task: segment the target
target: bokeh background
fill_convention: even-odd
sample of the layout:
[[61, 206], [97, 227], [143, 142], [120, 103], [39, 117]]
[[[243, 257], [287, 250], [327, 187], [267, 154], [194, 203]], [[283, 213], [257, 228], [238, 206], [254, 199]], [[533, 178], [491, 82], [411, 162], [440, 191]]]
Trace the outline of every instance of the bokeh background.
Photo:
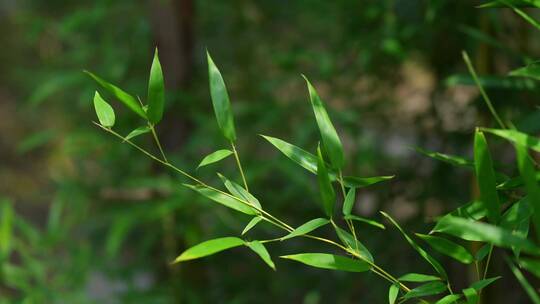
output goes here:
[[[508, 9], [477, 9], [478, 0], [312, 0], [308, 1], [116, 0], [68, 1], [56, 0], [0, 0], [0, 197], [13, 205], [16, 212], [12, 254], [1, 262], [0, 303], [386, 303], [387, 284], [374, 275], [321, 271], [277, 259], [278, 255], [314, 250], [332, 250], [302, 239], [269, 246], [279, 271], [273, 272], [248, 250], [237, 249], [201, 260], [173, 266], [168, 263], [185, 248], [210, 238], [239, 234], [249, 219], [206, 201], [180, 186], [182, 179], [92, 125], [95, 116], [91, 100], [97, 85], [81, 71], [90, 70], [136, 95], [144, 96], [154, 47], [158, 45], [166, 79], [167, 101], [165, 118], [157, 129], [171, 161], [192, 173], [203, 155], [226, 146], [214, 118], [209, 95], [205, 51], [207, 47], [224, 76], [231, 97], [239, 137], [238, 148], [252, 189], [266, 208], [295, 226], [320, 215], [315, 178], [284, 157], [257, 134], [276, 136], [312, 151], [317, 147], [318, 133], [301, 73], [308, 75], [325, 101], [346, 148], [348, 174], [360, 176], [397, 175], [392, 181], [359, 190], [356, 214], [380, 219], [379, 210], [390, 212], [408, 231], [427, 232], [434, 217], [476, 197], [473, 172], [437, 162], [416, 152], [415, 147], [471, 157], [473, 127], [494, 125], [462, 61], [461, 51], [466, 49], [497, 109], [523, 131], [534, 133], [540, 131], [540, 114], [535, 105], [539, 87], [531, 80], [505, 77], [509, 71], [527, 63], [540, 53], [538, 32]], [[393, 228], [383, 232], [365, 226], [358, 234], [382, 265], [395, 274], [414, 272], [430, 273], [430, 269]], [[506, 277], [486, 291], [486, 303], [529, 303], [523, 292], [496, 253], [492, 269]], [[437, 256], [449, 269], [456, 286], [466, 287], [474, 278], [474, 271], [441, 256]], [[239, 179], [231, 160], [196, 171], [202, 178], [218, 185], [215, 170]], [[142, 122], [115, 102], [119, 132], [126, 133]], [[498, 162], [512, 164], [513, 158], [507, 147], [492, 139]], [[248, 238], [281, 236], [273, 227], [262, 224]], [[137, 142], [151, 148], [151, 138], [140, 137]]]

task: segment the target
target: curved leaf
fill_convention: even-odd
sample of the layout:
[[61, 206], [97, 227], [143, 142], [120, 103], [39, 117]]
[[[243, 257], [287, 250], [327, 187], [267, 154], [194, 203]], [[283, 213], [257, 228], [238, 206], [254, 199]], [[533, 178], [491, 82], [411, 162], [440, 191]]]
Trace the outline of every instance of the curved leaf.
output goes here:
[[258, 217], [254, 217], [245, 227], [241, 234], [243, 235], [253, 228], [253, 227], [259, 223], [262, 219], [261, 217], [257, 216]]
[[214, 152], [204, 157], [197, 167], [197, 169], [199, 168], [210, 164], [215, 163], [223, 159], [224, 159], [233, 154], [233, 152], [227, 149], [222, 149]]
[[355, 188], [351, 188], [346, 195], [345, 199], [343, 204], [342, 211], [345, 216], [350, 215], [356, 199], [356, 190]]
[[140, 135], [150, 132], [150, 127], [146, 126], [142, 126], [137, 128], [132, 131], [126, 136], [124, 140], [129, 140]]
[[343, 178], [344, 184], [345, 186], [353, 188], [357, 188], [364, 187], [372, 185], [389, 180], [394, 178], [395, 176], [391, 175], [393, 176], [382, 176], [366, 177], [362, 177], [346, 176]]
[[355, 239], [353, 235], [334, 224], [335, 231], [342, 243], [354, 251], [360, 256], [364, 259], [372, 263], [373, 263], [374, 259], [370, 252], [359, 240]]
[[402, 299], [408, 299], [427, 296], [439, 294], [445, 291], [446, 289], [446, 285], [439, 281], [435, 281], [437, 282], [432, 282], [424, 284], [411, 290], [404, 295]]
[[230, 193], [236, 197], [248, 202], [252, 205], [260, 209], [261, 209], [261, 207], [260, 203], [257, 198], [255, 198], [252, 194], [247, 191], [241, 186], [235, 182], [231, 181], [221, 174], [217, 173], [227, 189], [228, 189]]
[[474, 258], [471, 253], [462, 246], [444, 238], [429, 235], [419, 234], [417, 233], [416, 235], [428, 243], [432, 248], [436, 250], [442, 254], [449, 256], [460, 262], [465, 264], [469, 264], [473, 262]]
[[389, 289], [388, 294], [388, 296], [389, 304], [395, 304], [397, 298], [399, 293], [399, 286], [395, 284], [392, 284]]
[[165, 101], [165, 92], [163, 74], [158, 55], [158, 50], [156, 47], [150, 73], [148, 87], [148, 96], [147, 100], [148, 104], [147, 115], [148, 119], [152, 124], [156, 124], [162, 119]]
[[463, 166], [470, 167], [474, 166], [474, 162], [472, 161], [459, 156], [452, 155], [440, 153], [439, 152], [429, 151], [419, 147], [415, 147], [416, 151], [422, 154], [437, 160], [442, 161], [455, 166]]
[[110, 127], [114, 126], [115, 120], [115, 116], [113, 108], [104, 100], [102, 98], [98, 92], [96, 90], [93, 101], [95, 110], [99, 121], [102, 126], [106, 127]]
[[207, 256], [232, 248], [244, 245], [244, 241], [242, 239], [235, 237], [224, 237], [203, 242], [188, 249], [175, 259], [173, 263], [196, 259]]
[[435, 304], [449, 304], [454, 303], [462, 297], [461, 295], [457, 294], [452, 294], [444, 297], [437, 301]]
[[467, 288], [463, 290], [462, 291], [464, 295], [467, 300], [467, 304], [477, 304], [479, 300], [479, 296], [477, 291], [473, 288]]
[[514, 129], [501, 129], [481, 128], [482, 131], [487, 132], [517, 144], [521, 146], [529, 148], [537, 152], [540, 152], [540, 139], [534, 136], [531, 136], [527, 134]]
[[499, 276], [496, 276], [498, 277], [489, 278], [477, 281], [472, 284], [471, 284], [470, 288], [472, 288], [478, 291], [479, 291], [496, 281], [501, 278], [503, 277]]
[[314, 267], [325, 269], [345, 271], [352, 272], [364, 272], [370, 270], [371, 266], [367, 263], [360, 260], [354, 260], [346, 257], [323, 253], [303, 253], [291, 255], [281, 256], [281, 258], [293, 260]]
[[482, 202], [488, 213], [487, 215], [489, 220], [494, 223], [497, 222], [500, 216], [500, 204], [498, 194], [496, 188], [496, 180], [491, 157], [484, 134], [478, 130], [475, 132], [474, 145], [475, 171], [480, 193], [480, 197]]
[[214, 110], [218, 124], [225, 138], [226, 138], [230, 141], [236, 141], [236, 136], [232, 111], [228, 94], [222, 75], [212, 59], [208, 51], [207, 52], [207, 56], [209, 79], [210, 92]]
[[251, 215], [255, 215], [257, 214], [256, 210], [245, 204], [231, 197], [211, 189], [198, 185], [182, 184], [185, 186], [195, 191], [212, 200], [225, 206], [246, 214]]
[[287, 235], [281, 238], [282, 241], [288, 239], [299, 236], [307, 234], [331, 222], [327, 219], [322, 218], [318, 218], [309, 221], [303, 224], [297, 228], [295, 229]]
[[317, 157], [314, 155], [302, 149], [283, 140], [277, 138], [264, 135], [260, 135], [265, 139], [273, 145], [286, 156], [307, 170], [314, 174], [317, 174]]
[[275, 265], [270, 256], [270, 255], [265, 247], [261, 242], [257, 241], [247, 242], [246, 244], [249, 248], [259, 255], [264, 262], [274, 270], [276, 270], [276, 269]]

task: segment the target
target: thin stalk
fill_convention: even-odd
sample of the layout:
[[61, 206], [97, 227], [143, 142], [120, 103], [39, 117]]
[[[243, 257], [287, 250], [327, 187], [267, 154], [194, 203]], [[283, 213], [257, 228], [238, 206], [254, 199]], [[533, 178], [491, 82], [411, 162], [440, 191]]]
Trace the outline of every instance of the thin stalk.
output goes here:
[[166, 157], [163, 149], [156, 132], [154, 127], [155, 126], [149, 123], [149, 126], [154, 139], [164, 161], [168, 163], [168, 161]]
[[245, 190], [249, 192], [248, 186], [243, 169], [242, 165], [241, 164], [239, 156], [235, 146], [233, 142], [231, 140], [231, 145], [239, 171], [244, 184]]
[[482, 279], [485, 279], [487, 275], [488, 270], [491, 259], [492, 254], [493, 250], [493, 245], [490, 245], [490, 248], [486, 262]]
[[[339, 177], [338, 179], [342, 193], [343, 197], [343, 201], [345, 201], [346, 196], [346, 192], [344, 182], [342, 171], [343, 170], [339, 170]], [[345, 220], [349, 229], [353, 236], [357, 243], [357, 239], [354, 225], [352, 221], [353, 220]], [[358, 245], [356, 243], [357, 247], [356, 249], [358, 250]]]

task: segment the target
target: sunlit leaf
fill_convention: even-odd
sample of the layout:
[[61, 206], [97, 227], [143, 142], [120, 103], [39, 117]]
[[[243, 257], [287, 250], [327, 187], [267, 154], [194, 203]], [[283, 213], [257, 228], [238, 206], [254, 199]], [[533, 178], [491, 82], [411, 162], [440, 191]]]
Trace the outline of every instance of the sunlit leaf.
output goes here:
[[450, 294], [452, 295], [448, 295], [442, 298], [436, 302], [434, 303], [437, 304], [449, 304], [454, 303], [459, 300], [462, 296], [458, 294]]
[[101, 125], [105, 127], [110, 127], [114, 126], [115, 120], [115, 116], [113, 108], [104, 100], [103, 99], [97, 91], [96, 90], [93, 101], [96, 114]]
[[344, 156], [343, 147], [338, 135], [328, 115], [323, 103], [315, 89], [304, 75], [304, 78], [307, 84], [311, 103], [316, 119], [325, 151], [328, 155], [333, 169], [341, 169], [344, 164]]
[[527, 200], [532, 210], [532, 217], [535, 228], [538, 235], [537, 236], [540, 240], [540, 187], [539, 187], [535, 177], [536, 171], [528, 153], [525, 147], [521, 145], [515, 144], [517, 163], [521, 175], [524, 181], [527, 192]]
[[386, 213], [381, 211], [381, 214], [387, 218], [401, 233], [410, 245], [429, 263], [430, 263], [437, 273], [441, 275], [443, 279], [447, 280], [447, 276], [446, 272], [440, 263], [432, 257], [411, 238], [410, 238], [396, 221], [390, 216]]
[[467, 304], [477, 304], [479, 300], [478, 292], [473, 288], [467, 288], [463, 290], [462, 291], [467, 301]]
[[322, 201], [323, 205], [323, 209], [325, 213], [328, 217], [332, 217], [336, 198], [335, 192], [329, 177], [326, 167], [320, 148], [318, 148], [318, 155], [317, 178]]
[[116, 98], [120, 101], [126, 106], [141, 117], [147, 119], [146, 113], [143, 110], [139, 102], [132, 96], [116, 86], [106, 81], [94, 74], [88, 71], [83, 71], [87, 74]]
[[255, 215], [257, 214], [256, 210], [245, 204], [231, 197], [211, 189], [198, 185], [182, 184], [185, 186], [193, 190], [214, 201], [225, 206], [246, 214], [251, 215]]
[[399, 281], [406, 282], [422, 282], [439, 281], [442, 279], [440, 278], [435, 276], [422, 274], [416, 273], [408, 273], [398, 278]]
[[434, 249], [443, 254], [451, 257], [460, 262], [465, 264], [469, 264], [473, 262], [474, 258], [471, 253], [462, 246], [451, 241], [447, 239], [435, 236], [420, 234], [417, 233], [416, 235], [425, 241]]
[[431, 232], [437, 232], [444, 233], [458, 237], [465, 240], [487, 242], [500, 247], [504, 247], [508, 248], [515, 247], [519, 248], [524, 251], [533, 254], [540, 255], [540, 249], [535, 245], [526, 239], [515, 235], [509, 231], [494, 225], [489, 224], [456, 217], [445, 217], [440, 219], [436, 228], [437, 229]]
[[342, 211], [345, 216], [350, 215], [356, 199], [356, 190], [355, 188], [351, 188], [346, 195], [345, 199], [343, 204]]
[[235, 237], [224, 237], [210, 240], [203, 242], [188, 249], [175, 259], [173, 263], [176, 263], [200, 258], [208, 256], [228, 249], [244, 245], [244, 241], [242, 239]]
[[262, 219], [262, 218], [258, 216], [256, 217], [255, 217], [251, 220], [250, 221], [245, 227], [241, 234], [243, 235], [245, 234], [261, 221]]
[[281, 238], [281, 240], [284, 240], [303, 235], [307, 234], [331, 222], [327, 219], [322, 218], [318, 218], [309, 221], [303, 224], [297, 228], [295, 229], [287, 235]]
[[399, 294], [399, 286], [395, 284], [393, 284], [389, 287], [388, 296], [389, 304], [395, 304], [397, 298]]
[[[500, 222], [499, 221], [499, 226], [505, 229], [512, 231], [516, 235], [527, 239], [530, 223], [530, 218], [532, 214], [532, 210], [527, 197], [525, 197], [512, 205], [503, 215]], [[516, 257], [519, 257], [520, 253], [519, 248], [512, 248]]]
[[233, 152], [229, 150], [225, 149], [221, 149], [214, 152], [204, 157], [197, 167], [198, 168], [214, 163], [215, 163], [223, 159], [224, 159], [233, 154]]
[[250, 193], [243, 188], [243, 187], [236, 183], [228, 179], [224, 176], [222, 174], [218, 173], [218, 175], [230, 193], [236, 197], [248, 202], [252, 205], [259, 209], [261, 209], [261, 207], [260, 203], [257, 198], [256, 198]]
[[514, 129], [498, 129], [482, 128], [481, 130], [488, 133], [492, 134], [517, 144], [521, 146], [529, 148], [535, 151], [540, 152], [540, 140], [538, 137], [532, 136]]
[[209, 78], [209, 82], [211, 97], [217, 122], [225, 138], [226, 138], [230, 141], [236, 141], [236, 136], [233, 115], [231, 108], [228, 92], [221, 74], [208, 52], [207, 53], [207, 57]]
[[500, 204], [498, 194], [496, 188], [496, 181], [490, 152], [489, 152], [487, 143], [484, 135], [481, 131], [477, 130], [475, 134], [474, 143], [475, 173], [480, 192], [480, 198], [484, 206], [488, 212], [487, 216], [490, 221], [494, 223], [497, 222], [500, 216]]
[[540, 62], [534, 62], [532, 63], [527, 65], [527, 66], [513, 70], [508, 74], [511, 76], [523, 77], [530, 78], [536, 80], [540, 80]]
[[437, 282], [430, 282], [422, 285], [413, 289], [406, 293], [403, 297], [403, 299], [408, 299], [427, 296], [439, 294], [445, 291], [446, 289], [446, 285], [439, 281], [435, 281]]
[[165, 93], [163, 73], [162, 70], [158, 55], [158, 51], [156, 47], [150, 73], [148, 87], [148, 98], [147, 100], [148, 104], [147, 115], [148, 119], [152, 124], [156, 124], [162, 119], [165, 101]]
[[247, 246], [261, 257], [262, 260], [270, 267], [274, 270], [276, 269], [275, 265], [270, 256], [270, 255], [265, 247], [261, 242], [257, 241], [253, 241], [251, 242], [247, 242], [246, 245]]
[[381, 223], [377, 222], [377, 221], [361, 217], [354, 215], [347, 215], [343, 217], [345, 218], [343, 219], [356, 221], [371, 225], [384, 230], [385, 228], [385, 226]]
[[394, 178], [393, 174], [392, 176], [381, 176], [367, 177], [363, 177], [345, 176], [343, 179], [345, 186], [353, 188], [359, 188], [368, 186], [372, 185], [389, 180]]
[[125, 138], [125, 140], [129, 140], [140, 135], [150, 132], [150, 130], [151, 130], [149, 126], [142, 126], [140, 127], [139, 127], [130, 132]]
[[478, 291], [479, 291], [496, 281], [501, 278], [503, 278], [500, 276], [496, 276], [498, 277], [489, 278], [480, 280], [470, 285], [470, 288], [472, 288]]
[[370, 270], [371, 266], [367, 263], [363, 261], [359, 260], [355, 260], [345, 257], [331, 254], [323, 253], [302, 253], [291, 255], [281, 256], [281, 258], [293, 260], [314, 267], [326, 269], [353, 272], [364, 272]]

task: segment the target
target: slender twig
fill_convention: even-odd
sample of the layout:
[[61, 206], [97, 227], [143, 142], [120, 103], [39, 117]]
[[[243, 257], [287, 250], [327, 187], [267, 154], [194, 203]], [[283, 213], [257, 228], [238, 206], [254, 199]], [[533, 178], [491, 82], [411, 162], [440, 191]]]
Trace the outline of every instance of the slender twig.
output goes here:
[[248, 186], [243, 169], [242, 165], [241, 164], [239, 156], [235, 146], [233, 142], [231, 140], [231, 145], [233, 152], [241, 177], [243, 181], [245, 190], [249, 192]]
[[155, 126], [149, 123], [149, 126], [154, 139], [159, 150], [162, 156], [164, 161], [168, 163], [167, 157], [166, 157], [163, 149], [156, 132], [154, 127]]

